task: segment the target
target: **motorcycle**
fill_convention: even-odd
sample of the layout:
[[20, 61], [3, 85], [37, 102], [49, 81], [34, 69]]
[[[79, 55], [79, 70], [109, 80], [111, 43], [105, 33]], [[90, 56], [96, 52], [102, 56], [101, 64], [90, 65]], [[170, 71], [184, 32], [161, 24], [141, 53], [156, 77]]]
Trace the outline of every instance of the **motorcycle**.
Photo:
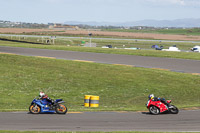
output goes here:
[[45, 113], [50, 113], [65, 114], [67, 113], [67, 107], [64, 105], [60, 103], [64, 103], [65, 102], [61, 99], [57, 99], [53, 102], [55, 103], [53, 104], [45, 99], [40, 99], [37, 97], [33, 99], [29, 108], [30, 113], [34, 114]]
[[[165, 104], [160, 101], [154, 101], [151, 99], [149, 100], [148, 101], [146, 105], [149, 110], [150, 113], [156, 115], [157, 115], [164, 112], [169, 112], [173, 114], [178, 114], [179, 111], [177, 107], [173, 105], [172, 105], [169, 107]], [[170, 104], [171, 102], [171, 100], [167, 100], [167, 103]]]

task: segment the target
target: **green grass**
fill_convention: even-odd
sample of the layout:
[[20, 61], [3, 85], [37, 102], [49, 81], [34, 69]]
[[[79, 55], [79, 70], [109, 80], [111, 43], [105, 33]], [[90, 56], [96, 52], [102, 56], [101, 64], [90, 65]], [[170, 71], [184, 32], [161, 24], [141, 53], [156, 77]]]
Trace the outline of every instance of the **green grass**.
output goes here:
[[132, 55], [145, 56], [159, 57], [176, 58], [187, 59], [200, 60], [200, 53], [186, 52], [168, 52], [164, 51], [148, 50], [134, 50], [116, 49], [105, 49], [97, 47], [95, 48], [86, 47], [74, 46], [56, 45], [49, 45], [35, 44], [31, 44], [14, 42], [4, 41], [0, 41], [0, 46], [4, 46], [19, 47], [31, 48], [48, 49], [63, 50], [72, 51], [89, 52], [99, 53], [116, 54]]
[[[1, 100], [0, 110], [4, 111], [23, 110], [27, 110], [33, 98], [39, 94], [39, 91], [45, 91], [52, 99], [60, 98], [64, 99], [70, 111], [130, 111], [147, 110], [144, 105], [147, 101], [147, 97], [150, 93], [154, 93], [157, 96], [165, 97], [168, 99], [172, 99], [174, 104], [180, 108], [185, 107], [191, 107], [200, 106], [200, 76], [191, 75], [191, 74], [171, 72], [151, 69], [130, 67], [126, 66], [120, 66], [105, 64], [91, 63], [71, 61], [51, 59], [46, 59], [34, 57], [28, 57], [16, 55], [12, 55], [0, 54], [0, 95], [1, 93], [0, 102]], [[100, 108], [87, 108], [83, 107], [84, 95], [96, 95], [100, 96]]]
[[[156, 133], [154, 132], [145, 132], [131, 131], [119, 131], [115, 132], [117, 131], [111, 132], [93, 132], [95, 131], [91, 132], [83, 132], [79, 131], [73, 132], [74, 131], [71, 132], [67, 131], [69, 132], [63, 131], [6, 131], [2, 130], [2, 132], [0, 129], [0, 133]], [[158, 133], [177, 133], [175, 132], [155, 132]], [[190, 132], [193, 133], [199, 133], [197, 132]], [[186, 132], [180, 132], [183, 133], [188, 133]]]
[[107, 31], [120, 32], [127, 32], [142, 33], [149, 33], [164, 34], [168, 34], [183, 35], [192, 35], [199, 36], [200, 34], [200, 28], [193, 28], [189, 29], [156, 29], [150, 30], [152, 29], [143, 30], [127, 29], [106, 29], [103, 31]]

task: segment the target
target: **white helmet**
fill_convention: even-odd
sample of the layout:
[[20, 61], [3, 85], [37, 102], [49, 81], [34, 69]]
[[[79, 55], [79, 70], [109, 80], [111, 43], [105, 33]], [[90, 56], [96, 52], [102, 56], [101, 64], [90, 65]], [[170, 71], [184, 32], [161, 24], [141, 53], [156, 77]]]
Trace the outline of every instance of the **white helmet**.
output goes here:
[[45, 94], [44, 92], [40, 92], [39, 95], [40, 99], [41, 98], [46, 95]]
[[153, 99], [154, 98], [154, 94], [150, 94], [148, 97], [149, 99]]

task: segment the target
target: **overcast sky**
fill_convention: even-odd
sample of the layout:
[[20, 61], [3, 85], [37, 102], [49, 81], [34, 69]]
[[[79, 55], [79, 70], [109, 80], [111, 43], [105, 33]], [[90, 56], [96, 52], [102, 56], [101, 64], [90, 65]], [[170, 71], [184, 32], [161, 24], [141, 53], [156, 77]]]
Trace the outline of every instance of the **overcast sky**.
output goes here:
[[200, 0], [0, 0], [1, 5], [0, 8], [0, 20], [5, 20], [19, 22], [19, 21], [26, 22], [49, 23], [47, 22], [62, 23], [68, 21], [82, 21], [80, 22], [92, 21], [103, 22], [101, 21], [110, 22], [120, 22], [135, 21], [147, 19], [164, 20], [170, 20], [186, 18], [200, 18]]

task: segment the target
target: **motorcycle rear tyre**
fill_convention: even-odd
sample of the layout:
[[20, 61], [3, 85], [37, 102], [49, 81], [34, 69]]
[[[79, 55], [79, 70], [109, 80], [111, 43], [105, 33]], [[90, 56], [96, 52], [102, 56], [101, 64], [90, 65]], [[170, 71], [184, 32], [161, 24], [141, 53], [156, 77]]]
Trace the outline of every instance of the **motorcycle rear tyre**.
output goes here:
[[179, 112], [178, 108], [176, 106], [172, 105], [170, 105], [174, 107], [169, 109], [169, 110], [171, 114], [178, 114]]
[[149, 106], [149, 112], [154, 115], [158, 115], [160, 112], [159, 108], [155, 106], [151, 106], [150, 108]]
[[32, 104], [34, 105], [30, 105], [29, 108], [30, 113], [35, 114], [39, 114], [41, 111], [41, 109], [38, 105], [37, 107], [37, 111], [35, 111], [34, 112], [33, 107], [37, 105]]
[[[66, 114], [67, 112], [68, 111], [66, 106], [62, 104], [59, 104], [57, 108], [56, 106], [56, 110], [55, 108], [57, 114]], [[60, 107], [64, 108], [65, 109], [61, 111]]]

